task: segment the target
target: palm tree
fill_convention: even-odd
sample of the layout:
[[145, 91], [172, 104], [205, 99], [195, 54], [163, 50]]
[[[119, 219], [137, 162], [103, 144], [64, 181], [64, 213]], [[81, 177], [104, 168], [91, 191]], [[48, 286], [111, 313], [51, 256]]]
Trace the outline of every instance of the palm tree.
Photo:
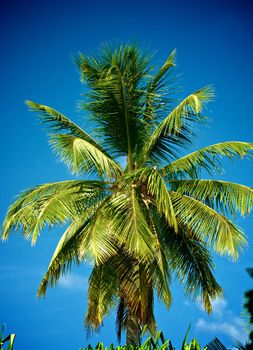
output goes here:
[[35, 244], [39, 234], [46, 225], [51, 226], [68, 223], [68, 227], [60, 239], [38, 291], [38, 296], [44, 296], [48, 286], [56, 285], [61, 275], [70, 271], [72, 265], [89, 260], [95, 265], [89, 279], [88, 306], [85, 322], [87, 330], [97, 330], [112, 308], [117, 307], [117, 332], [120, 339], [121, 330], [127, 330], [127, 343], [138, 345], [141, 330], [145, 324], [151, 333], [156, 327], [153, 309], [154, 292], [168, 308], [171, 303], [170, 283], [173, 272], [185, 287], [186, 293], [195, 299], [199, 296], [207, 313], [212, 311], [211, 300], [222, 295], [222, 289], [213, 276], [213, 264], [210, 250], [237, 259], [239, 250], [246, 244], [244, 232], [231, 221], [237, 212], [243, 215], [249, 214], [253, 204], [253, 190], [246, 186], [224, 181], [199, 179], [202, 168], [211, 175], [222, 171], [220, 157], [243, 158], [253, 150], [253, 143], [232, 141], [214, 144], [180, 157], [180, 153], [189, 148], [193, 139], [196, 125], [205, 122], [202, 112], [205, 106], [213, 97], [212, 87], [205, 87], [187, 96], [178, 104], [172, 97], [175, 87], [171, 74], [175, 65], [175, 50], [171, 53], [164, 65], [158, 71], [152, 68], [150, 62], [151, 58], [132, 45], [122, 45], [113, 50], [106, 46], [98, 56], [86, 57], [81, 54], [75, 59], [88, 90], [81, 108], [87, 111], [93, 128], [92, 136], [64, 115], [49, 107], [30, 101], [26, 101], [32, 111], [38, 112], [43, 122], [49, 126], [50, 140], [53, 150], [67, 165], [73, 173], [87, 177], [75, 180], [43, 184], [23, 192], [11, 206], [4, 221], [2, 239], [7, 239], [12, 229], [20, 229], [24, 237]]

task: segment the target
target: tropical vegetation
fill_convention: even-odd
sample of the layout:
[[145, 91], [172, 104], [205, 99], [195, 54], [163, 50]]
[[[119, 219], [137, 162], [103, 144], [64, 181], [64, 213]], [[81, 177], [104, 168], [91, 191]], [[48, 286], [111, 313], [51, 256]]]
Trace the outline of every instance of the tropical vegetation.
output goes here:
[[246, 243], [245, 233], [234, 223], [236, 213], [247, 216], [253, 207], [253, 189], [244, 185], [213, 179], [202, 179], [200, 175], [211, 176], [222, 173], [221, 158], [243, 158], [253, 151], [253, 142], [230, 141], [213, 144], [186, 154], [196, 137], [198, 125], [203, 125], [207, 119], [203, 114], [206, 104], [213, 99], [214, 92], [211, 86], [204, 87], [179, 100], [175, 98], [176, 87], [173, 75], [175, 64], [175, 50], [171, 53], [162, 67], [158, 69], [152, 66], [152, 57], [133, 45], [126, 44], [113, 48], [106, 46], [95, 56], [78, 55], [76, 63], [81, 73], [81, 78], [86, 87], [84, 98], [80, 104], [91, 129], [90, 133], [61, 113], [50, 107], [31, 101], [26, 101], [31, 110], [37, 112], [42, 122], [48, 126], [52, 149], [79, 179], [43, 184], [22, 192], [10, 207], [3, 225], [2, 239], [6, 240], [12, 230], [20, 230], [23, 236], [35, 244], [40, 233], [46, 226], [52, 227], [58, 224], [69, 224], [56, 248], [46, 273], [38, 289], [38, 296], [44, 296], [48, 286], [55, 286], [62, 275], [68, 273], [73, 265], [89, 261], [93, 263], [93, 270], [89, 278], [88, 309], [85, 318], [85, 327], [91, 331], [99, 329], [104, 319], [113, 308], [117, 308], [117, 332], [119, 339], [123, 330], [127, 330], [127, 344], [139, 345], [141, 331], [145, 325], [151, 334], [155, 334], [154, 294], [169, 308], [171, 304], [170, 282], [173, 273], [183, 285], [187, 294], [195, 300], [199, 297], [206, 311], [212, 312], [212, 299], [222, 296], [222, 289], [213, 275], [212, 251], [236, 259], [240, 250]]
[[13, 350], [14, 342], [16, 334], [9, 334], [8, 336], [4, 336], [4, 334], [6, 326], [7, 325], [3, 324], [1, 329], [0, 336], [0, 350], [4, 350], [4, 345], [6, 345], [7, 343], [8, 347], [7, 350]]

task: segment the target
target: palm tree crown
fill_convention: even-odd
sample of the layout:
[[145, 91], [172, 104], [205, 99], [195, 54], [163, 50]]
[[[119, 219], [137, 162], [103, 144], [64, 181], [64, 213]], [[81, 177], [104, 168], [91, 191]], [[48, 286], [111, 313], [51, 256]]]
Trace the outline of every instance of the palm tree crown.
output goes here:
[[72, 264], [79, 264], [89, 259], [95, 264], [89, 280], [88, 303], [85, 324], [88, 329], [96, 331], [112, 308], [117, 306], [117, 330], [119, 338], [123, 328], [127, 330], [127, 343], [138, 344], [140, 329], [146, 324], [151, 332], [155, 332], [155, 320], [153, 312], [154, 291], [168, 308], [171, 303], [170, 283], [172, 272], [184, 284], [186, 293], [195, 299], [200, 296], [204, 307], [210, 313], [212, 309], [211, 299], [222, 295], [222, 290], [212, 274], [213, 265], [210, 250], [236, 259], [239, 251], [246, 243], [244, 232], [231, 221], [237, 212], [245, 216], [251, 211], [253, 203], [253, 190], [246, 186], [224, 181], [200, 179], [200, 170], [204, 170], [211, 175], [222, 171], [221, 158], [246, 157], [253, 149], [253, 143], [233, 141], [214, 144], [180, 157], [180, 153], [191, 146], [196, 125], [205, 121], [202, 112], [205, 106], [213, 97], [212, 87], [205, 87], [186, 97], [177, 105], [171, 95], [175, 88], [170, 74], [175, 65], [175, 50], [171, 53], [164, 65], [156, 71], [151, 67], [150, 58], [133, 45], [122, 45], [114, 49], [104, 48], [98, 57], [86, 57], [81, 54], [77, 57], [76, 62], [81, 71], [82, 79], [88, 88], [85, 100], [80, 107], [87, 112], [93, 127], [92, 136], [65, 116], [52, 108], [30, 101], [26, 101], [31, 110], [38, 112], [43, 122], [49, 126], [51, 144], [54, 152], [65, 162], [72, 172], [89, 178], [40, 185], [21, 193], [17, 200], [10, 207], [3, 225], [2, 239], [7, 239], [12, 229], [20, 229], [24, 236], [35, 244], [40, 231], [47, 225], [69, 223], [56, 248], [46, 274], [39, 287], [38, 296], [44, 296], [48, 285], [53, 286], [59, 281], [60, 276], [71, 270]]

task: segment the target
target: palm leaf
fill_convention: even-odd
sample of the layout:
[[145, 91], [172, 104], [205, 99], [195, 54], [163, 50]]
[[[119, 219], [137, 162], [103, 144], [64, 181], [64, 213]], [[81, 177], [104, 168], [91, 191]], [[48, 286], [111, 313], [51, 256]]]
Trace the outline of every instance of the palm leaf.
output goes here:
[[227, 350], [227, 349], [216, 336], [214, 339], [207, 344], [205, 348], [208, 350]]
[[208, 173], [212, 174], [216, 172], [221, 173], [223, 169], [220, 160], [222, 157], [226, 157], [230, 159], [237, 157], [242, 159], [245, 156], [250, 155], [250, 153], [253, 149], [253, 143], [245, 142], [231, 141], [229, 142], [218, 143], [201, 149], [176, 160], [170, 164], [162, 168], [161, 170], [164, 176], [172, 177], [173, 176], [179, 176], [183, 177], [188, 176], [195, 178], [199, 175], [199, 172], [201, 168], [205, 169]]
[[[53, 144], [58, 141], [57, 135], [60, 133], [64, 140], [64, 135], [68, 141], [68, 136], [73, 140], [80, 140], [82, 148], [84, 154], [82, 162], [87, 158], [87, 164], [89, 163], [93, 165], [97, 165], [98, 169], [99, 160], [103, 159], [103, 163], [109, 163], [114, 170], [114, 175], [120, 173], [121, 171], [119, 166], [111, 157], [92, 137], [76, 124], [59, 112], [55, 110], [50, 107], [36, 103], [32, 101], [25, 101], [32, 111], [38, 112], [43, 123], [48, 124], [51, 136], [54, 141]], [[79, 166], [74, 167], [73, 171], [77, 172]], [[85, 171], [88, 171], [89, 171], [90, 167], [88, 167], [88, 170], [85, 167]], [[63, 130], [66, 134], [62, 135]], [[71, 156], [75, 158], [75, 155]], [[111, 176], [112, 178], [111, 172], [109, 172]]]
[[175, 63], [176, 49], [174, 49], [169, 56], [164, 64], [154, 77], [152, 84], [153, 86], [158, 84], [159, 82], [165, 75], [169, 70], [170, 68], [175, 66]]
[[121, 168], [113, 159], [108, 157], [101, 151], [88, 142], [82, 139], [75, 136], [64, 134], [57, 134], [50, 137], [50, 143], [52, 144], [53, 150], [67, 165], [74, 173], [85, 173], [92, 172], [96, 171], [100, 177], [105, 177], [111, 179], [118, 176], [121, 172]]
[[105, 184], [101, 182], [97, 181], [72, 180], [52, 183], [37, 186], [21, 193], [17, 200], [13, 203], [9, 209], [3, 224], [3, 228], [2, 239], [6, 241], [12, 229], [22, 229], [24, 236], [32, 239], [32, 244], [35, 244], [37, 238], [40, 231], [44, 228], [45, 224], [52, 226], [58, 223], [64, 223], [68, 220], [75, 219], [84, 211], [91, 207], [93, 202], [98, 200], [105, 195]]
[[209, 246], [212, 244], [215, 251], [222, 255], [226, 253], [235, 259], [238, 257], [238, 252], [246, 243], [245, 236], [242, 230], [235, 225], [228, 219], [203, 203], [193, 198], [171, 191], [170, 193], [172, 201], [176, 214], [179, 226], [186, 226], [189, 231], [193, 231], [200, 240], [204, 240]]
[[120, 284], [121, 296], [123, 296], [125, 300], [128, 315], [132, 316], [140, 321], [142, 325], [146, 324], [152, 332], [155, 331], [155, 324], [153, 312], [153, 305], [152, 270], [149, 264], [143, 264], [131, 256], [124, 250], [120, 249], [119, 254], [114, 259], [114, 264], [116, 273]]
[[161, 151], [162, 146], [166, 146], [166, 142], [172, 144], [170, 145], [174, 148], [176, 144], [184, 143], [186, 141], [190, 141], [192, 131], [191, 130], [191, 124], [194, 122], [199, 122], [203, 121], [203, 117], [200, 114], [204, 107], [206, 103], [213, 98], [213, 92], [212, 88], [208, 86], [201, 89], [192, 94], [187, 97], [175, 108], [169, 114], [157, 127], [154, 132], [147, 146], [146, 153], [146, 159], [154, 157], [157, 157], [156, 154], [158, 151], [158, 159], [162, 156], [163, 158], [163, 153]]
[[105, 217], [103, 213], [103, 209], [104, 205], [102, 205], [90, 221], [84, 231], [83, 236], [80, 243], [79, 250], [79, 254], [82, 259], [86, 258], [92, 261], [95, 261], [96, 264], [102, 264], [117, 253], [117, 242], [111, 228], [110, 221]]
[[164, 230], [166, 231], [165, 235], [167, 235], [167, 228], [168, 224], [166, 219], [166, 223], [162, 228], [159, 223], [161, 216], [157, 212], [156, 208], [152, 207], [149, 208], [149, 215], [150, 225], [152, 229], [153, 233], [157, 239], [157, 247], [154, 255], [154, 259], [151, 264], [151, 269], [153, 270], [154, 282], [155, 287], [157, 291], [158, 296], [169, 309], [172, 301], [171, 293], [169, 286], [171, 282], [171, 278], [170, 269], [167, 257], [163, 239], [161, 234]]
[[118, 287], [118, 283], [113, 266], [110, 260], [104, 263], [99, 265], [95, 265], [89, 279], [88, 300], [88, 307], [87, 312], [85, 318], [85, 326], [87, 330], [92, 331], [96, 331], [102, 324], [104, 318], [115, 304], [115, 295], [117, 295]]
[[47, 124], [50, 131], [50, 134], [54, 133], [58, 134], [59, 132], [62, 133], [63, 131], [69, 134], [83, 139], [90, 143], [99, 149], [101, 148], [92, 137], [76, 124], [61, 113], [48, 106], [43, 105], [29, 100], [27, 100], [26, 103], [30, 108], [30, 110], [39, 113], [42, 122]]
[[[159, 114], [159, 111], [161, 107], [161, 101], [163, 100], [162, 95], [160, 92], [162, 85], [163, 87], [163, 82], [166, 78], [167, 74], [171, 68], [175, 66], [175, 60], [176, 50], [173, 50], [162, 67], [158, 71], [155, 75], [151, 77], [147, 87], [147, 93], [145, 101], [145, 111], [143, 116], [145, 121], [147, 122], [147, 126], [149, 125], [151, 120], [156, 119]], [[147, 128], [150, 129], [150, 127]]]
[[148, 225], [145, 213], [140, 203], [141, 201], [138, 197], [135, 189], [131, 188], [128, 193], [123, 193], [114, 197], [109, 204], [104, 215], [108, 215], [111, 221], [111, 228], [119, 242], [125, 245], [126, 249], [128, 249], [130, 254], [136, 255], [142, 260], [152, 259], [153, 255], [153, 250], [156, 244], [156, 241]]
[[[163, 214], [166, 218], [170, 226], [174, 228], [177, 232], [177, 222], [169, 191], [168, 191], [165, 183], [162, 177], [156, 169], [147, 167], [141, 172], [139, 179], [147, 186], [147, 195], [146, 204], [149, 200], [150, 193], [153, 198], [154, 198], [158, 211]], [[145, 197], [143, 198], [144, 202], [145, 202]]]
[[78, 63], [84, 77], [87, 78], [87, 84], [92, 87], [92, 92], [87, 94], [89, 100], [82, 105], [82, 108], [89, 111], [92, 121], [96, 123], [95, 132], [102, 136], [103, 143], [107, 148], [112, 150], [116, 156], [127, 156], [132, 169], [134, 161], [134, 152], [143, 128], [143, 124], [140, 117], [143, 111], [142, 102], [145, 92], [141, 87], [142, 80], [145, 79], [148, 70], [147, 65], [149, 60], [143, 55], [137, 47], [131, 45], [129, 46], [121, 46], [114, 51], [107, 49], [103, 51], [103, 57], [100, 61], [89, 59], [80, 59]]
[[[57, 245], [52, 257], [46, 273], [39, 287], [37, 294], [38, 297], [45, 295], [48, 284], [52, 287], [56, 285], [59, 280], [60, 276], [70, 271], [73, 264], [78, 264], [88, 258], [89, 251], [83, 251], [83, 255], [80, 255], [80, 249], [83, 248], [83, 241], [85, 238], [87, 242], [87, 231], [89, 231], [92, 219], [103, 205], [106, 200], [106, 198], [97, 201], [93, 206], [86, 209], [84, 213], [71, 223], [62, 236]], [[103, 250], [101, 255], [104, 253]], [[92, 245], [93, 242], [89, 244]]]
[[170, 265], [175, 272], [181, 283], [185, 284], [185, 289], [187, 294], [192, 296], [195, 301], [200, 294], [201, 300], [206, 311], [210, 313], [212, 310], [211, 300], [216, 298], [222, 296], [222, 289], [213, 276], [212, 271], [214, 268], [210, 253], [202, 242], [197, 240], [194, 232], [190, 231], [190, 233], [186, 227], [181, 226], [178, 234], [172, 231], [166, 236], [166, 244], [168, 248], [168, 257]]
[[45, 296], [48, 284], [52, 287], [56, 285], [62, 275], [66, 273], [71, 271], [71, 267], [74, 263], [78, 265], [81, 261], [78, 252], [80, 241], [83, 230], [87, 224], [87, 220], [82, 219], [77, 220], [68, 227], [58, 243], [50, 262], [48, 269], [46, 273], [41, 282], [37, 292], [37, 297]]
[[181, 194], [185, 194], [189, 196], [197, 199], [201, 201], [214, 208], [216, 208], [221, 211], [224, 215], [229, 214], [235, 216], [237, 210], [242, 216], [249, 215], [252, 209], [253, 205], [253, 189], [244, 185], [224, 181], [212, 180], [173, 180], [168, 182], [174, 192], [175, 191]]

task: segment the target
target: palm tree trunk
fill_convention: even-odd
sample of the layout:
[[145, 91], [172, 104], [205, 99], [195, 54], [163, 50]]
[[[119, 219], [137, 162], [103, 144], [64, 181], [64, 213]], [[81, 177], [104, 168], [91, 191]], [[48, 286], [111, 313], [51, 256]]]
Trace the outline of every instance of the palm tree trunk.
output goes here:
[[131, 345], [135, 347], [139, 347], [140, 345], [140, 339], [141, 329], [138, 322], [138, 318], [135, 317], [137, 316], [129, 315], [127, 321], [126, 340], [126, 344], [127, 346]]

